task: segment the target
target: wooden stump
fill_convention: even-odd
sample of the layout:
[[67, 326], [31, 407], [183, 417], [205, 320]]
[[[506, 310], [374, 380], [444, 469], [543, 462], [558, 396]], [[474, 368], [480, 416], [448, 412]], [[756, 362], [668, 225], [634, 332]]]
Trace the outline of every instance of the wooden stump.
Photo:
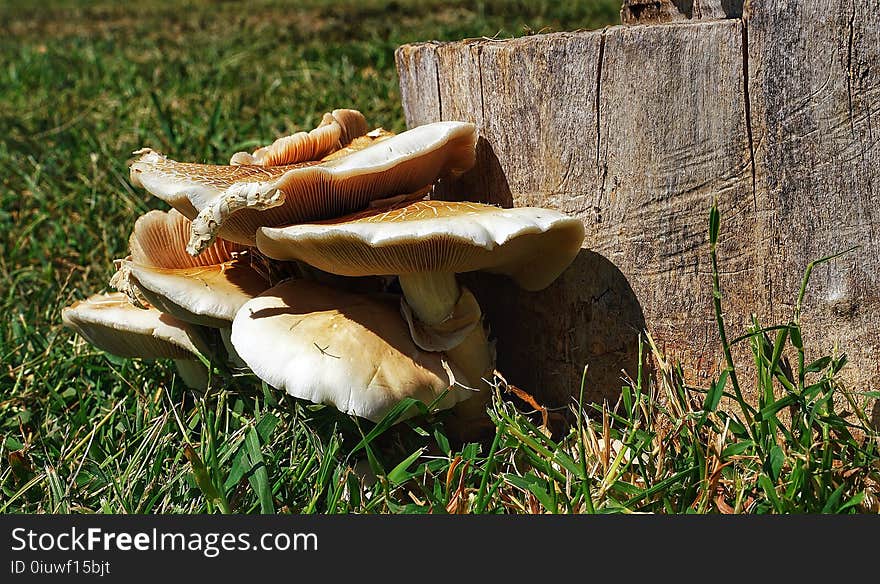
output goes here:
[[[836, 344], [851, 357], [845, 379], [858, 389], [875, 389], [880, 377], [880, 288], [877, 275], [880, 201], [880, 58], [880, 10], [875, 0], [823, 0], [809, 3], [751, 0], [742, 18], [704, 19], [683, 24], [610, 27], [600, 31], [548, 34], [501, 41], [483, 40], [405, 45], [396, 54], [405, 114], [410, 127], [438, 120], [466, 120], [478, 124], [478, 166], [456, 183], [439, 188], [439, 198], [482, 200], [507, 206], [535, 205], [558, 209], [583, 219], [588, 233], [583, 252], [561, 279], [544, 292], [524, 293], [502, 278], [476, 274], [468, 276], [498, 336], [499, 368], [513, 381], [550, 403], [563, 403], [579, 390], [583, 367], [588, 364], [587, 395], [596, 400], [619, 392], [621, 369], [635, 376], [638, 332], [647, 328], [666, 352], [682, 360], [694, 380], [717, 373], [721, 353], [712, 308], [707, 222], [710, 203], [717, 199], [722, 212], [720, 264], [727, 323], [733, 337], [745, 330], [754, 312], [765, 326], [789, 319], [806, 264], [858, 244], [860, 249], [814, 272], [802, 317], [808, 346], [824, 352]], [[734, 3], [706, 1], [691, 5], [720, 8], [710, 18], [721, 18]]]
[[652, 24], [691, 20], [712, 20], [743, 17], [743, 0], [624, 0], [621, 12], [621, 22], [628, 25], [635, 24]]

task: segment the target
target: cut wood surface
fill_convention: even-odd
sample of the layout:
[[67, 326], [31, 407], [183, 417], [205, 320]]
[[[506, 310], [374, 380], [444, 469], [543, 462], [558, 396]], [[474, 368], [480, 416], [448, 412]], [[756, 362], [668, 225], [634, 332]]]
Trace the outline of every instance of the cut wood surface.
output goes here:
[[740, 18], [743, 14], [743, 0], [624, 0], [621, 12], [621, 23], [626, 24], [653, 24], [692, 20], [713, 20], [731, 18]]
[[[600, 31], [547, 34], [500, 41], [482, 39], [401, 46], [396, 55], [404, 108], [409, 127], [444, 119], [476, 122], [480, 136], [477, 167], [458, 181], [438, 187], [437, 198], [482, 200], [507, 206], [545, 206], [582, 218], [588, 232], [583, 251], [570, 269], [546, 291], [526, 294], [501, 277], [473, 274], [466, 278], [482, 303], [498, 341], [498, 368], [514, 383], [551, 403], [562, 403], [579, 390], [584, 366], [588, 365], [586, 392], [593, 399], [613, 396], [621, 386], [622, 371], [636, 375], [638, 333], [646, 328], [669, 355], [682, 361], [689, 376], [696, 381], [717, 373], [721, 355], [712, 305], [707, 222], [711, 201], [718, 200], [722, 213], [720, 266], [727, 324], [733, 336], [745, 331], [754, 312], [764, 325], [780, 324], [790, 317], [803, 273], [809, 262], [857, 245], [859, 249], [815, 271], [806, 298], [803, 318], [807, 344], [821, 352], [836, 344], [851, 357], [845, 379], [856, 389], [875, 389], [880, 379], [880, 302], [877, 267], [880, 173], [877, 116], [880, 105], [880, 9], [874, 0], [825, 0], [810, 4], [753, 0], [743, 17], [669, 24], [610, 27]], [[744, 343], [737, 355], [749, 361]]]

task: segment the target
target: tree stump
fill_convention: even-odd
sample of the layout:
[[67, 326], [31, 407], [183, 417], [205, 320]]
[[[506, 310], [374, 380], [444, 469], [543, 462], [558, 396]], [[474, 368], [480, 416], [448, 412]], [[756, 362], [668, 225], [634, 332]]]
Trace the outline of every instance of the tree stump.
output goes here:
[[[527, 294], [501, 278], [475, 273], [468, 278], [498, 337], [498, 367], [512, 381], [549, 403], [564, 403], [579, 392], [584, 365], [589, 365], [585, 391], [594, 401], [617, 394], [623, 371], [636, 375], [639, 332], [647, 328], [666, 354], [681, 361], [695, 382], [718, 372], [721, 354], [713, 310], [708, 247], [708, 209], [716, 199], [723, 215], [719, 256], [726, 317], [731, 337], [745, 331], [754, 312], [763, 325], [782, 324], [790, 318], [805, 268], [813, 260], [858, 245], [859, 249], [814, 271], [801, 317], [808, 347], [825, 353], [835, 344], [851, 358], [844, 377], [854, 389], [875, 389], [880, 379], [880, 289], [878, 282], [880, 191], [880, 11], [877, 0], [820, 0], [808, 3], [756, 0], [747, 3], [706, 0], [688, 4], [706, 8], [707, 17], [681, 23], [681, 10], [671, 24], [608, 27], [600, 31], [546, 34], [500, 41], [484, 39], [404, 45], [396, 53], [404, 109], [409, 127], [440, 120], [474, 121], [479, 134], [477, 167], [459, 181], [439, 187], [438, 198], [479, 200], [507, 206], [544, 206], [582, 218], [588, 232], [583, 250], [570, 269], [546, 291]], [[689, 3], [663, 1], [655, 4], [682, 6]]]
[[637, 24], [652, 24], [691, 20], [712, 20], [743, 17], [743, 0], [624, 0], [621, 12], [621, 22], [628, 25]]

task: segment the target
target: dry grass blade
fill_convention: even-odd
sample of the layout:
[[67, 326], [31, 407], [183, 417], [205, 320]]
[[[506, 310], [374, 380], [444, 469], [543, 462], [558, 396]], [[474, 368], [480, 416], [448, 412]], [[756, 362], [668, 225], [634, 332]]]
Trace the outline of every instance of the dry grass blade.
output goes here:
[[[468, 492], [468, 487], [466, 482], [467, 472], [470, 462], [463, 463], [459, 477], [457, 486], [455, 490], [451, 495], [445, 508], [448, 514], [467, 514], [470, 506]], [[447, 490], [450, 485], [451, 474], [458, 465], [454, 467], [450, 465], [450, 472], [447, 476]], [[459, 462], [461, 457], [456, 457]]]

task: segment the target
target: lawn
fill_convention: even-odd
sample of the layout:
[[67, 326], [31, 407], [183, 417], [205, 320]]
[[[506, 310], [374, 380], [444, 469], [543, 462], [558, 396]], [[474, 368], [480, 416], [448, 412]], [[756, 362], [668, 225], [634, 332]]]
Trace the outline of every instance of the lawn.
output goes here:
[[[400, 43], [484, 36], [505, 37], [616, 24], [618, 0], [573, 3], [488, 1], [479, 3], [400, 0], [355, 2], [247, 2], [160, 3], [152, 0], [132, 6], [108, 2], [46, 2], [37, 9], [11, 3], [0, 8], [0, 171], [0, 289], [3, 305], [0, 314], [0, 513], [399, 512], [842, 512], [877, 511], [880, 480], [876, 437], [862, 413], [873, 394], [847, 393], [835, 378], [846, 359], [835, 355], [808, 365], [787, 362], [801, 347], [796, 315], [778, 315], [785, 327], [749, 336], [763, 398], [759, 405], [743, 403], [731, 368], [707, 388], [688, 388], [676, 364], [667, 362], [645, 337], [645, 359], [654, 359], [656, 376], [633, 371], [618, 403], [567, 411], [572, 424], [552, 431], [499, 381], [490, 413], [496, 432], [486, 443], [457, 444], [447, 439], [442, 414], [374, 425], [278, 393], [247, 374], [216, 380], [207, 396], [184, 389], [170, 362], [147, 363], [108, 356], [60, 326], [61, 308], [107, 286], [115, 258], [126, 255], [128, 235], [138, 215], [164, 205], [129, 183], [128, 166], [133, 151], [149, 145], [179, 160], [225, 163], [231, 153], [268, 143], [280, 135], [315, 126], [323, 113], [338, 107], [359, 108], [373, 126], [405, 130], [393, 55]], [[841, 400], [851, 405], [849, 416], [834, 409]]]

